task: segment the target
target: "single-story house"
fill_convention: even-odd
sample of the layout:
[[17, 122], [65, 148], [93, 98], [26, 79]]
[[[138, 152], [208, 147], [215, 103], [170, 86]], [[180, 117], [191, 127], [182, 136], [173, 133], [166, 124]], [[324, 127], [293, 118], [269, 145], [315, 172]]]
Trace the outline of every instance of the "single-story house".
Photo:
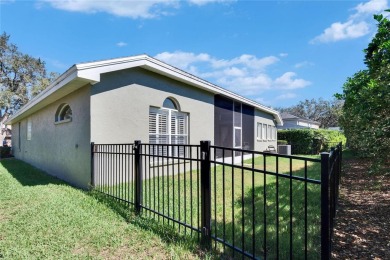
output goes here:
[[278, 112], [269, 108], [146, 55], [136, 56], [76, 64], [72, 66], [48, 87], [8, 119], [7, 124], [12, 125], [13, 133], [13, 153], [15, 157], [31, 164], [76, 186], [86, 188], [90, 182], [90, 172], [91, 142], [103, 144], [131, 143], [135, 140], [140, 140], [144, 143], [198, 144], [202, 140], [209, 140], [214, 145], [264, 151], [270, 145], [276, 146], [276, 126], [284, 124]]
[[319, 129], [320, 125], [320, 122], [315, 121], [308, 119], [303, 118], [287, 113], [280, 113], [281, 117], [283, 121], [283, 125], [280, 125], [276, 128], [281, 129], [301, 129], [305, 128], [314, 129]]
[[2, 122], [0, 122], [0, 146], [11, 146], [11, 141], [12, 133], [11, 126], [8, 126]]

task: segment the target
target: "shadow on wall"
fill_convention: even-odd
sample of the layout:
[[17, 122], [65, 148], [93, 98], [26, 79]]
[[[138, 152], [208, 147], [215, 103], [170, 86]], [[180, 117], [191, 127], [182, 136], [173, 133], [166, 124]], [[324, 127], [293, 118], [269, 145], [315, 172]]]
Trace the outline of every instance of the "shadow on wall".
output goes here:
[[25, 162], [12, 158], [7, 159], [0, 160], [0, 164], [23, 186], [31, 186], [44, 185], [55, 184], [60, 185], [66, 183], [61, 180], [49, 175]]

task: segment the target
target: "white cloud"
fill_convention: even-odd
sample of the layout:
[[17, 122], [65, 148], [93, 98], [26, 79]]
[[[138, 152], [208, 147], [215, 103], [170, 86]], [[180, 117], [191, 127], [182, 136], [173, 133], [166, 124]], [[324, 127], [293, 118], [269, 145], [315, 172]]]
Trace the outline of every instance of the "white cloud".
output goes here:
[[329, 42], [334, 42], [347, 39], [352, 39], [361, 37], [369, 33], [369, 27], [367, 23], [363, 21], [356, 24], [353, 20], [350, 20], [345, 23], [335, 22], [320, 35], [314, 38], [310, 43], [316, 43], [320, 42], [324, 43]]
[[379, 13], [383, 11], [388, 8], [387, 5], [387, 0], [372, 0], [370, 1], [365, 3], [361, 3], [356, 6], [355, 8], [357, 12], [357, 14], [372, 14]]
[[310, 41], [311, 44], [320, 43], [335, 42], [343, 40], [353, 39], [361, 37], [370, 34], [370, 26], [369, 22], [373, 23], [372, 22], [371, 14], [379, 13], [388, 8], [387, 0], [372, 0], [365, 3], [359, 3], [353, 10], [356, 12], [348, 18], [346, 22], [337, 22], [333, 23], [330, 27], [326, 28], [323, 33], [317, 36]]
[[302, 61], [304, 62], [300, 62], [294, 65], [294, 67], [298, 69], [299, 68], [314, 66], [314, 63], [312, 62], [306, 61]]
[[264, 91], [270, 89], [273, 83], [272, 79], [268, 75], [264, 74], [259, 74], [257, 75], [253, 75], [241, 77], [221, 77], [215, 81], [220, 85], [228, 89], [241, 95], [247, 96], [251, 96], [260, 94]]
[[279, 56], [282, 57], [287, 57], [288, 55], [288, 53], [280, 53]]
[[276, 97], [275, 100], [281, 100], [292, 99], [297, 97], [297, 94], [293, 93], [284, 93], [286, 94], [282, 94]]
[[198, 62], [207, 62], [211, 59], [208, 54], [203, 54], [203, 53], [196, 55], [194, 53], [190, 53], [186, 52], [177, 51], [172, 53], [166, 52], [161, 53], [156, 55], [155, 58], [163, 61], [171, 65], [173, 65], [183, 69], [186, 70], [188, 69], [190, 64]]
[[[174, 0], [119, 0], [115, 1], [105, 0], [38, 0], [37, 8], [39, 8], [46, 3], [57, 9], [73, 12], [92, 13], [104, 12], [113, 15], [121, 17], [127, 17], [135, 19], [140, 18], [154, 18], [163, 15], [168, 15], [167, 7], [176, 8], [186, 1]], [[187, 0], [186, 2], [193, 5], [201, 6], [212, 3], [216, 3], [231, 2], [236, 0]]]
[[0, 4], [6, 4], [13, 3], [16, 1], [14, 0], [0, 0]]
[[234, 92], [256, 99], [259, 95], [265, 91], [274, 91], [282, 89], [292, 89], [303, 88], [310, 85], [311, 82], [298, 78], [294, 72], [287, 72], [275, 79], [265, 72], [268, 67], [277, 63], [280, 60], [274, 56], [260, 57], [253, 55], [245, 54], [229, 59], [218, 59], [206, 53], [195, 54], [190, 52], [177, 51], [175, 52], [164, 52], [154, 56], [158, 59], [180, 68], [200, 77], [211, 81]]
[[246, 69], [240, 69], [236, 67], [230, 67], [232, 68], [228, 68], [223, 71], [225, 75], [235, 77], [242, 77], [246, 75], [247, 74], [245, 70]]
[[216, 3], [231, 2], [235, 0], [188, 0], [188, 2], [193, 4], [195, 5], [199, 5], [199, 6], [211, 3]]
[[116, 46], [121, 47], [127, 46], [127, 43], [126, 43], [122, 41], [120, 43], [119, 41], [116, 45]]
[[141, 1], [137, 0], [115, 1], [106, 1], [84, 0], [41, 0], [42, 3], [46, 3], [50, 4], [54, 8], [59, 9], [67, 11], [89, 13], [105, 12], [113, 15], [122, 17], [139, 18], [152, 18], [164, 13], [155, 7], [160, 6], [175, 6], [179, 3], [175, 0], [155, 0]]
[[303, 79], [295, 78], [296, 77], [296, 73], [292, 72], [286, 72], [281, 76], [275, 79], [274, 84], [276, 88], [283, 89], [294, 89], [303, 88], [307, 86], [311, 85], [311, 82]]
[[248, 67], [248, 68], [262, 70], [266, 68], [266, 67], [275, 63], [279, 61], [279, 59], [278, 58], [274, 56], [270, 56], [262, 58], [258, 58], [253, 55], [244, 54], [240, 56], [229, 60], [222, 60], [212, 59], [211, 62], [213, 67], [216, 68], [220, 68], [229, 66], [240, 65], [244, 65]]

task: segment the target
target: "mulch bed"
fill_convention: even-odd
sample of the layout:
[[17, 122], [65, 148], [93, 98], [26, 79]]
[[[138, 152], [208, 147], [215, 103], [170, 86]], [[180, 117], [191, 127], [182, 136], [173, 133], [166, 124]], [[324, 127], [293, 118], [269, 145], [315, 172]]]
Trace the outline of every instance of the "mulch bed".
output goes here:
[[333, 241], [332, 256], [333, 259], [390, 259], [390, 175], [384, 176], [370, 174], [368, 171], [370, 163], [363, 159], [354, 159], [344, 159], [344, 172], [342, 177], [339, 202]]

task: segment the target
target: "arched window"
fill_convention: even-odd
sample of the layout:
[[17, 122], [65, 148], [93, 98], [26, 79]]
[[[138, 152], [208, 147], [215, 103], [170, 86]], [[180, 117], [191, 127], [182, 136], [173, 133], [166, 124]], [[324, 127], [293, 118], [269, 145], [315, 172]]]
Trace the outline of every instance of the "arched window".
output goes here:
[[55, 117], [55, 122], [68, 122], [72, 120], [72, 111], [69, 105], [65, 103], [62, 103], [58, 108]]
[[[182, 145], [188, 143], [188, 113], [184, 113], [180, 111], [180, 107], [178, 102], [172, 98], [166, 98], [160, 108], [154, 107], [150, 107], [149, 114], [149, 144], [165, 144]], [[166, 146], [164, 147], [156, 148], [156, 154], [183, 156], [184, 154], [184, 148], [179, 146], [172, 146], [169, 150]]]
[[170, 98], [166, 98], [163, 103], [163, 107], [166, 108], [170, 109], [179, 110], [178, 107], [177, 103], [172, 99]]

